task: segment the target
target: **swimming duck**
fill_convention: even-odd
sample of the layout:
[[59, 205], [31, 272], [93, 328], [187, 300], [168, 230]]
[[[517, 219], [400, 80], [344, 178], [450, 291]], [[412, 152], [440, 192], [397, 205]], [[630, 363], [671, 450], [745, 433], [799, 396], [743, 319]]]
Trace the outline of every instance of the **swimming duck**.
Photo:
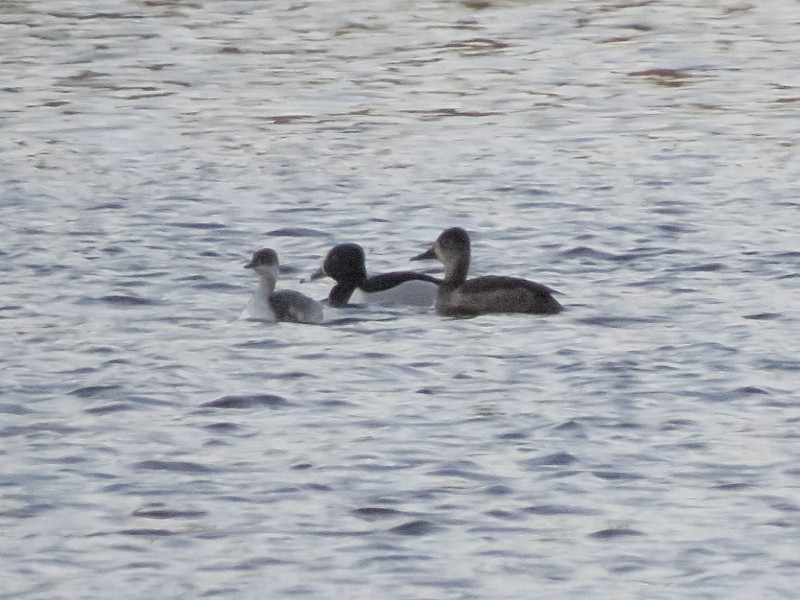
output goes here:
[[265, 248], [254, 253], [249, 263], [243, 267], [253, 269], [259, 278], [259, 288], [252, 296], [241, 317], [269, 321], [279, 321], [303, 323], [320, 323], [323, 319], [323, 311], [320, 303], [299, 292], [291, 290], [275, 290], [279, 272], [279, 262], [277, 254], [273, 249]]
[[327, 253], [322, 266], [311, 278], [316, 279], [327, 276], [335, 280], [336, 284], [329, 293], [328, 302], [331, 307], [342, 307], [347, 305], [354, 294], [356, 303], [386, 305], [400, 305], [433, 306], [441, 280], [426, 274], [410, 271], [394, 272], [368, 277], [365, 265], [365, 253], [360, 245], [353, 243], [344, 243], [335, 246]]
[[488, 313], [519, 313], [552, 314], [557, 313], [563, 308], [552, 295], [552, 290], [544, 285], [524, 279], [515, 277], [489, 275], [467, 279], [470, 261], [470, 241], [468, 233], [459, 226], [443, 231], [429, 250], [411, 259], [415, 260], [438, 259], [444, 264], [445, 277], [439, 288], [435, 303], [436, 311], [440, 314], [450, 316], [471, 316]]

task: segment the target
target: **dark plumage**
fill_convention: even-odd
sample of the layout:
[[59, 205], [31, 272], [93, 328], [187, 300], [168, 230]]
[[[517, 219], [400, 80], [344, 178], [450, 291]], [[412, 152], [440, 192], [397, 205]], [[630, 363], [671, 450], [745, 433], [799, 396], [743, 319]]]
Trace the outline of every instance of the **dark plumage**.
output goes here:
[[312, 275], [312, 279], [328, 276], [337, 282], [328, 295], [328, 303], [334, 307], [347, 306], [355, 290], [361, 290], [365, 302], [379, 304], [405, 304], [431, 306], [436, 295], [437, 287], [441, 280], [426, 274], [410, 271], [394, 272], [368, 277], [365, 264], [365, 255], [362, 247], [354, 243], [343, 243], [332, 248], [327, 254], [320, 269]]
[[546, 286], [539, 283], [516, 277], [490, 275], [467, 279], [471, 255], [470, 240], [466, 231], [458, 226], [443, 231], [430, 249], [411, 260], [439, 259], [445, 266], [445, 278], [439, 288], [435, 303], [435, 308], [439, 314], [451, 316], [472, 316], [488, 313], [506, 313], [556, 314], [563, 308], [552, 295], [552, 290]]

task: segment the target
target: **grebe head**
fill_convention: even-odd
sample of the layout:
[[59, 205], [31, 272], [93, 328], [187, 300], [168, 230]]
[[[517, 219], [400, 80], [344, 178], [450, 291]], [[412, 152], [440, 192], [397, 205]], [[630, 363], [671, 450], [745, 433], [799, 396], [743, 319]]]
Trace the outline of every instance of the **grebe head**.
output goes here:
[[246, 268], [252, 269], [259, 274], [273, 280], [277, 280], [279, 272], [279, 262], [277, 254], [272, 248], [263, 248], [254, 253], [249, 263], [243, 266]]

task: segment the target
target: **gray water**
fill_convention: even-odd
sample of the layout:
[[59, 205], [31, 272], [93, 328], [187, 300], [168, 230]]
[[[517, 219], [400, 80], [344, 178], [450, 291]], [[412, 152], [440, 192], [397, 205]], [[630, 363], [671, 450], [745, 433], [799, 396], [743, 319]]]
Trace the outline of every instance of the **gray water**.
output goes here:
[[[0, 594], [4, 598], [593, 598], [796, 598], [800, 582], [800, 318], [798, 311], [800, 248], [800, 5], [795, 1], [698, 3], [455, 1], [4, 1], [0, 1], [0, 336]], [[473, 274], [498, 273], [534, 278], [559, 290], [566, 312], [552, 317], [500, 315], [450, 320], [413, 308], [330, 311], [321, 327], [237, 320], [256, 283], [242, 265], [259, 246], [275, 247], [285, 267], [281, 285], [323, 298], [330, 282], [301, 283], [335, 242], [363, 244], [372, 273], [404, 268], [447, 226], [468, 228], [473, 237]]]

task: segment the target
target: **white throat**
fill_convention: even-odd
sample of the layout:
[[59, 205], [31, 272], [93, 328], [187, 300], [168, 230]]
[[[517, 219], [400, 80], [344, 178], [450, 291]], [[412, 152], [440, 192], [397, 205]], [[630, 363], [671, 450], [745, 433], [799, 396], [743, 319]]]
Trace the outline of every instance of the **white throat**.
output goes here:
[[261, 292], [267, 297], [271, 296], [275, 288], [279, 270], [277, 265], [258, 265], [253, 269], [259, 276], [259, 287]]
[[276, 266], [260, 265], [252, 269], [258, 275], [259, 283], [258, 290], [253, 293], [240, 318], [245, 318], [269, 321], [275, 321], [276, 317], [269, 300], [275, 289], [278, 270]]

